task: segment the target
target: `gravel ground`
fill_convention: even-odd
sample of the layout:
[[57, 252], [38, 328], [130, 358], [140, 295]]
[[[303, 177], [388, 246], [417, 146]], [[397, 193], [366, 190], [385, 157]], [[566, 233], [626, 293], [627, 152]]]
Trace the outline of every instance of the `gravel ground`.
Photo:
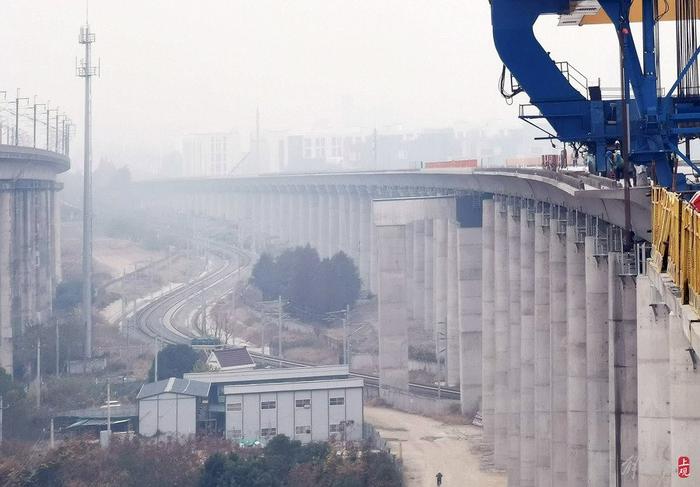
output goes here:
[[389, 443], [393, 454], [403, 458], [405, 487], [432, 487], [436, 485], [435, 475], [439, 471], [443, 473], [443, 487], [505, 487], [507, 483], [505, 474], [482, 471], [479, 464], [484, 460], [477, 454], [481, 433], [481, 429], [471, 425], [446, 424], [431, 418], [406, 413], [386, 408], [366, 406], [364, 410], [365, 421], [374, 425]]

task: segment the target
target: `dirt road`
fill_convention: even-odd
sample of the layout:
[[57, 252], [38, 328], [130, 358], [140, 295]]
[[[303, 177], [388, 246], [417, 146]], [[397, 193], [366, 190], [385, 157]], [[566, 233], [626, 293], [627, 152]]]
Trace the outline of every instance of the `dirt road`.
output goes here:
[[443, 487], [505, 487], [507, 482], [504, 474], [482, 472], [479, 468], [479, 458], [470, 451], [470, 446], [477, 444], [480, 433], [479, 429], [470, 425], [449, 425], [430, 418], [401, 412], [386, 408], [365, 407], [365, 420], [375, 426], [389, 443], [394, 454], [402, 454], [406, 487], [434, 487], [436, 483], [435, 475], [439, 471], [443, 473]]

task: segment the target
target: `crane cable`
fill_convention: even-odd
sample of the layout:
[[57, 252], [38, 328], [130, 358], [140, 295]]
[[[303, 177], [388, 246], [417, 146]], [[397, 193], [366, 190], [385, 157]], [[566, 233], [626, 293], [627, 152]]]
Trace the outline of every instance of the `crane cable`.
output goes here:
[[515, 88], [513, 91], [509, 93], [505, 91], [506, 66], [503, 64], [502, 70], [499, 81], [499, 90], [502, 96], [506, 101], [507, 104], [511, 105], [513, 102], [513, 98], [519, 94], [524, 91], [522, 87]]

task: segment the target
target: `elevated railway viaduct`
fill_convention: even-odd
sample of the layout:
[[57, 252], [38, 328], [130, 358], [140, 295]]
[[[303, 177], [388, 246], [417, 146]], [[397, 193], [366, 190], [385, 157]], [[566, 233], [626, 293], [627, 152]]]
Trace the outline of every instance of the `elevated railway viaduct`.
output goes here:
[[13, 338], [23, 333], [26, 327], [50, 319], [55, 288], [61, 277], [60, 230], [60, 207], [59, 192], [62, 187], [56, 180], [56, 175], [69, 169], [69, 159], [65, 155], [45, 150], [0, 144], [0, 366], [11, 374], [13, 370]]
[[632, 486], [677, 485], [677, 458], [700, 459], [700, 380], [694, 369], [693, 343], [698, 341], [696, 312], [679, 300], [679, 293], [667, 274], [647, 264], [651, 237], [650, 188], [634, 188], [630, 197], [631, 226], [638, 238], [633, 252], [623, 252], [624, 193], [605, 179], [539, 171], [477, 170], [469, 172], [396, 172], [309, 174], [209, 179], [163, 180], [140, 183], [141, 203], [154, 211], [217, 218], [234, 228], [242, 243], [260, 250], [271, 242], [314, 246], [324, 258], [342, 250], [355, 259], [366, 290], [378, 296], [380, 387], [383, 398], [401, 407], [402, 394], [408, 392], [408, 346], [429, 344], [445, 354], [447, 385], [459, 385], [463, 414], [470, 415], [480, 408], [484, 418], [484, 441], [493, 451], [496, 465], [508, 471], [509, 485]]

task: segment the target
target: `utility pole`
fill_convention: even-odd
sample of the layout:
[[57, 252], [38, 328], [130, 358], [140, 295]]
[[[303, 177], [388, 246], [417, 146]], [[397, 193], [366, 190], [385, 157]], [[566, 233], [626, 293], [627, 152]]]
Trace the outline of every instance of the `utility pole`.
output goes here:
[[17, 95], [15, 101], [15, 136], [14, 145], [17, 146], [19, 145], [19, 112], [20, 106], [19, 108], [20, 101], [29, 101], [29, 98], [20, 98], [19, 94], [21, 89], [17, 88]]
[[59, 359], [60, 353], [59, 330], [59, 322], [56, 318], [55, 325], [56, 350], [56, 358], [55, 365], [56, 377], [60, 376], [60, 363]]
[[46, 108], [46, 104], [40, 104], [36, 103], [36, 95], [35, 97], [33, 107], [33, 147], [36, 148], [37, 146], [37, 126], [38, 118], [37, 109], [40, 105], [41, 106]]
[[154, 370], [154, 382], [158, 382], [158, 361], [159, 349], [158, 338], [156, 335], [155, 340], [155, 349]]
[[378, 158], [377, 154], [378, 148], [378, 135], [376, 127], [375, 128], [373, 132], [373, 165], [372, 169], [376, 170], [377, 168], [377, 162]]
[[3, 439], [3, 414], [4, 408], [3, 397], [0, 393], [0, 445], [2, 445]]
[[282, 367], [282, 301], [281, 296], [278, 296], [278, 348], [279, 366]]
[[84, 178], [83, 211], [83, 245], [82, 266], [83, 282], [82, 305], [83, 319], [85, 326], [84, 356], [87, 360], [92, 357], [92, 331], [93, 326], [92, 319], [92, 159], [92, 116], [91, 83], [92, 77], [98, 75], [98, 68], [92, 65], [91, 47], [95, 40], [95, 34], [91, 32], [87, 17], [86, 24], [80, 28], [79, 43], [85, 46], [85, 57], [77, 67], [77, 75], [85, 79], [84, 124]]
[[107, 381], [107, 430], [109, 435], [111, 435], [111, 384], [109, 378]]
[[37, 369], [36, 376], [36, 390], [37, 394], [36, 399], [36, 405], [38, 410], [41, 406], [41, 328], [39, 325], [38, 329], [37, 344], [37, 352], [36, 365]]
[[50, 109], [48, 102], [47, 101], [46, 108], [46, 135], [45, 148], [47, 151], [50, 150], [50, 116], [51, 112], [59, 110], [57, 109]]
[[346, 305], [345, 312], [345, 316], [343, 320], [343, 364], [348, 366], [348, 335], [347, 328], [349, 317], [349, 305]]
[[260, 171], [260, 116], [259, 105], [256, 108], [256, 170]]
[[65, 115], [59, 115], [58, 111], [56, 112], [55, 121], [55, 141], [54, 139], [55, 144], [54, 151], [59, 154], [59, 119], [60, 117], [63, 121], [65, 119]]
[[441, 387], [443, 372], [443, 365], [440, 358], [442, 352], [446, 351], [446, 349], [441, 349], [440, 343], [442, 338], [446, 335], [444, 332], [440, 330], [440, 326], [446, 325], [446, 322], [442, 321], [437, 323], [436, 323], [435, 346], [435, 352], [438, 371], [437, 384], [437, 393], [438, 399], [441, 399]]

